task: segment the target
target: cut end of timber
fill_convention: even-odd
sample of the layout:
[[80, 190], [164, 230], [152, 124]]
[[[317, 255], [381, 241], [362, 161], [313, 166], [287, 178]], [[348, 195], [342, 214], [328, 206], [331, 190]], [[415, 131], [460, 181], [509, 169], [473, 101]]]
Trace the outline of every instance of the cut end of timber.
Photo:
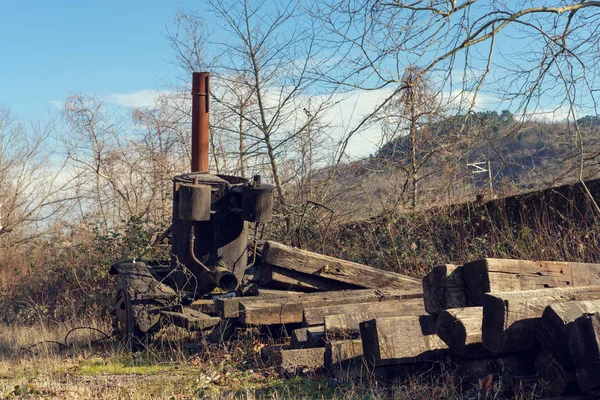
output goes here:
[[490, 284], [488, 274], [488, 264], [492, 259], [481, 259], [464, 264], [463, 269], [463, 273], [465, 284], [466, 295], [469, 306], [479, 306], [483, 305], [483, 297], [484, 293], [490, 292]]
[[436, 333], [442, 341], [444, 341], [450, 348], [454, 352], [458, 354], [462, 354], [467, 340], [467, 333], [465, 327], [456, 317], [456, 309], [446, 310], [439, 314], [436, 324]]
[[368, 365], [379, 366], [401, 364], [410, 364], [418, 362], [438, 360], [446, 355], [447, 346], [435, 333], [435, 316], [429, 315], [425, 316], [412, 316], [379, 318], [361, 323], [360, 328], [365, 359]]
[[297, 373], [299, 369], [306, 370], [304, 369], [313, 370], [323, 368], [324, 364], [324, 360], [325, 348], [293, 349], [287, 349], [283, 347], [276, 346], [270, 346], [262, 350], [262, 358], [269, 364], [273, 366], [281, 372], [290, 373]]
[[442, 265], [435, 265], [432, 269], [422, 280], [423, 288], [424, 305], [427, 313], [432, 314], [438, 314], [448, 308], [452, 308], [467, 307], [467, 302], [465, 292], [465, 287], [463, 275], [463, 267], [452, 264], [446, 264]]
[[490, 293], [484, 295], [482, 334], [484, 346], [494, 352], [512, 352], [530, 350], [535, 347], [536, 328], [546, 307], [554, 303], [569, 301], [596, 300], [600, 298], [600, 288], [596, 286], [581, 286], [583, 287], [558, 288], [531, 290], [516, 292]]
[[485, 295], [483, 302], [482, 338], [483, 346], [493, 352], [499, 352], [502, 346], [504, 337], [504, 333], [506, 326], [506, 310], [508, 306], [508, 302], [502, 299], [489, 295]]
[[377, 322], [376, 319], [365, 321], [359, 324], [360, 335], [362, 340], [363, 354], [368, 367], [373, 368], [381, 363], [381, 355], [379, 351], [379, 341], [376, 326]]
[[363, 351], [361, 339], [356, 339], [354, 340], [347, 340], [327, 342], [325, 346], [325, 359], [324, 364], [326, 369], [330, 369], [335, 366], [343, 368], [355, 364], [362, 364], [363, 360]]

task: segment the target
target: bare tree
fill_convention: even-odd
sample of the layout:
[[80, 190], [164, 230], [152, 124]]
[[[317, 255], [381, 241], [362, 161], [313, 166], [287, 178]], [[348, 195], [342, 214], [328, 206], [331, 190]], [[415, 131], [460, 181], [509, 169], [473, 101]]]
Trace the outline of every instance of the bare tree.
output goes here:
[[397, 167], [405, 172], [406, 178], [404, 187], [410, 186], [410, 193], [411, 207], [415, 209], [418, 199], [418, 183], [435, 172], [429, 171], [424, 175], [422, 171], [432, 157], [443, 150], [446, 144], [448, 136], [440, 134], [436, 129], [436, 125], [444, 115], [443, 105], [435, 97], [435, 92], [432, 83], [425, 79], [420, 77], [420, 69], [411, 66], [406, 71], [403, 80], [406, 84], [398, 97], [391, 101], [385, 109], [384, 125], [392, 131], [386, 137], [394, 144], [406, 144], [400, 148], [394, 148], [386, 157], [398, 160]]
[[[62, 136], [62, 141], [73, 169], [78, 173], [78, 189], [82, 219], [95, 216], [105, 231], [120, 226], [122, 221], [135, 216], [150, 222], [164, 224], [169, 218], [171, 205], [170, 184], [173, 175], [187, 171], [189, 163], [189, 136], [186, 121], [179, 121], [178, 107], [171, 107], [166, 97], [159, 99], [156, 108], [136, 109], [123, 113], [123, 109], [114, 112], [101, 101], [90, 96], [72, 95], [66, 102], [64, 115], [69, 129]], [[126, 117], [133, 117], [134, 126], [127, 128], [132, 123], [124, 123]]]
[[146, 173], [150, 196], [145, 213], [151, 221], [164, 223], [170, 219], [172, 204], [172, 190], [171, 183], [173, 176], [188, 170], [190, 162], [190, 137], [187, 120], [180, 111], [180, 102], [171, 95], [163, 95], [158, 98], [154, 107], [133, 109], [132, 116], [136, 126], [139, 130], [134, 137], [139, 137], [140, 141], [131, 141], [132, 150], [142, 155], [143, 159], [141, 167], [145, 169], [139, 171], [140, 175]]
[[65, 161], [53, 152], [49, 144], [53, 123], [40, 123], [28, 126], [20, 122], [7, 107], [0, 106], [0, 245], [7, 246], [24, 243], [43, 234], [50, 225], [53, 217], [58, 217], [67, 207], [71, 199], [67, 192], [71, 186], [65, 172]]
[[[551, 1], [543, 2], [521, 1], [505, 2], [478, 0], [444, 1], [318, 0], [312, 14], [330, 34], [340, 58], [339, 67], [326, 77], [327, 81], [354, 90], [387, 90], [388, 95], [348, 133], [342, 144], [340, 158], [348, 142], [399, 97], [407, 84], [405, 71], [415, 65], [420, 71], [414, 80], [428, 78], [435, 80], [438, 88], [437, 96], [458, 103], [454, 114], [462, 116], [463, 121], [456, 131], [464, 135], [470, 135], [477, 104], [484, 99], [490, 108], [509, 109], [522, 121], [544, 118], [569, 121], [567, 131], [579, 153], [580, 162], [576, 172], [582, 183], [587, 162], [585, 143], [589, 142], [589, 130], [581, 130], [576, 121], [583, 115], [597, 115], [594, 86], [599, 74], [596, 62], [600, 37], [598, 30], [598, 12], [600, 1]], [[516, 134], [526, 127], [517, 127], [511, 131]]]
[[[235, 150], [240, 158], [239, 171], [268, 172], [275, 185], [279, 203], [283, 205], [288, 203], [285, 185], [295, 173], [295, 168], [291, 168], [292, 176], [281, 168], [293, 159], [290, 153], [292, 142], [324, 115], [332, 103], [330, 95], [319, 95], [316, 88], [319, 80], [315, 70], [328, 60], [320, 58], [314, 27], [301, 26], [301, 10], [296, 3], [279, 2], [275, 3], [215, 0], [209, 2], [209, 15], [219, 22], [223, 30], [218, 41], [208, 41], [204, 46], [213, 46], [218, 56], [211, 60], [210, 65], [214, 76], [212, 94], [222, 110], [218, 121], [213, 123], [213, 128], [235, 134], [238, 146]], [[178, 62], [186, 68], [196, 70], [203, 67], [201, 55], [203, 51], [199, 39], [188, 37], [199, 33], [202, 23], [192, 17], [180, 18], [186, 25], [179, 25], [179, 32], [168, 35], [180, 58]], [[310, 115], [298, 111], [311, 108]]]

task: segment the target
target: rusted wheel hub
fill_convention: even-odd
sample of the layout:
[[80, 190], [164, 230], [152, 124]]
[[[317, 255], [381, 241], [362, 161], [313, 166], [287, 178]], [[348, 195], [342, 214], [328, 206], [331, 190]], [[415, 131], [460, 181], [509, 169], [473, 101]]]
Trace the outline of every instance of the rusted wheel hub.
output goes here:
[[115, 302], [114, 326], [116, 335], [128, 348], [133, 350], [140, 342], [141, 338], [136, 336], [136, 324], [130, 297], [122, 282], [119, 282]]
[[116, 302], [116, 322], [117, 324], [116, 328], [118, 329], [120, 336], [125, 337], [130, 333], [132, 333], [132, 327], [133, 311], [132, 311], [129, 297], [125, 290], [120, 289], [117, 291]]

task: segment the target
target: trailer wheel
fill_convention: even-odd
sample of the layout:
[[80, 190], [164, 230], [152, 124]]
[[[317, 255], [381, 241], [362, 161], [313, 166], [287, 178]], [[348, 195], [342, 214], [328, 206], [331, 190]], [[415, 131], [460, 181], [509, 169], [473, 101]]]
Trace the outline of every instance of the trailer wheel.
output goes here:
[[138, 350], [140, 346], [145, 338], [142, 332], [137, 329], [130, 296], [123, 281], [119, 279], [114, 305], [113, 326], [117, 339], [126, 346], [129, 350]]
[[163, 304], [157, 300], [133, 300], [127, 286], [132, 284], [131, 280], [125, 281], [119, 277], [115, 299], [113, 318], [113, 324], [114, 332], [118, 340], [132, 351], [137, 351], [144, 348], [147, 340], [151, 335], [160, 329], [161, 321], [160, 314], [148, 311], [153, 308], [161, 307]]
[[117, 287], [112, 312], [113, 333], [125, 345], [130, 349], [135, 351], [143, 348], [147, 338], [160, 329], [161, 325], [161, 310], [176, 301], [176, 292], [170, 287], [156, 280], [146, 265], [140, 262], [112, 264], [109, 274], [117, 276]]

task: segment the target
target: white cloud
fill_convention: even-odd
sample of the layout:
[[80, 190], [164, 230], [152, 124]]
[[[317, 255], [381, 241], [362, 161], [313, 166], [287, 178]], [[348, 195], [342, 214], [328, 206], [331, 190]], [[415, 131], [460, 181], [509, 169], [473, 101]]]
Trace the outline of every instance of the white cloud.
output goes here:
[[[332, 125], [338, 128], [337, 131], [342, 135], [354, 129], [361, 120], [368, 115], [392, 93], [392, 89], [383, 89], [376, 91], [356, 91], [339, 96], [339, 103], [326, 114], [325, 119]], [[382, 144], [383, 137], [381, 124], [375, 123], [373, 124], [366, 124], [364, 128], [358, 131], [350, 140], [345, 153], [352, 159], [365, 157], [376, 152]], [[450, 92], [442, 92], [439, 97], [439, 101], [446, 104], [449, 110], [466, 110], [471, 108], [474, 97], [474, 93], [458, 90]], [[478, 93], [473, 106], [475, 112], [493, 108], [498, 103], [498, 99], [490, 95]]]
[[[355, 128], [357, 125], [391, 94], [392, 89], [383, 89], [376, 91], [361, 91], [357, 90], [350, 93], [336, 95], [337, 104], [328, 111], [324, 118], [330, 124], [338, 129], [335, 130], [340, 133], [340, 139]], [[376, 152], [381, 143], [382, 135], [381, 126], [377, 124], [366, 124], [364, 128], [355, 133], [350, 140], [346, 149], [346, 154], [351, 158], [359, 158], [367, 156]]]
[[[335, 127], [333, 131], [338, 133], [333, 140], [340, 140], [351, 131], [392, 93], [393, 89], [388, 88], [374, 91], [363, 91], [357, 90], [347, 93], [334, 95], [333, 101], [338, 103], [327, 112], [324, 119], [330, 126]], [[382, 144], [383, 139], [381, 125], [377, 123], [368, 123], [350, 138], [345, 154], [352, 159], [362, 158], [375, 153]], [[126, 93], [115, 93], [107, 95], [105, 99], [108, 103], [132, 108], [139, 107], [153, 107], [157, 99], [160, 95], [174, 94], [174, 91], [161, 91], [148, 89]], [[457, 108], [460, 104], [467, 109], [471, 104], [474, 94], [456, 90], [449, 93], [445, 92], [441, 94], [440, 101], [447, 102]], [[494, 103], [495, 99], [490, 96], [479, 93], [475, 102], [475, 110], [479, 111]], [[190, 101], [187, 97], [183, 101]]]
[[118, 93], [110, 94], [106, 97], [106, 101], [109, 103], [115, 104], [131, 108], [142, 107], [151, 107], [155, 105], [155, 101], [159, 96], [171, 93], [170, 91], [164, 91], [152, 90], [146, 89], [148, 90], [143, 90], [126, 93]]

